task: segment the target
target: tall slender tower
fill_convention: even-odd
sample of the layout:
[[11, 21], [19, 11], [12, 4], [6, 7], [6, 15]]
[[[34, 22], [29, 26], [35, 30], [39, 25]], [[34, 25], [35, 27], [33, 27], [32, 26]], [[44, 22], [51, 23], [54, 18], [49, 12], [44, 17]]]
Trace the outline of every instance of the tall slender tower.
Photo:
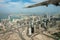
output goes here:
[[10, 20], [10, 16], [12, 15], [9, 15], [8, 18], [8, 20]]

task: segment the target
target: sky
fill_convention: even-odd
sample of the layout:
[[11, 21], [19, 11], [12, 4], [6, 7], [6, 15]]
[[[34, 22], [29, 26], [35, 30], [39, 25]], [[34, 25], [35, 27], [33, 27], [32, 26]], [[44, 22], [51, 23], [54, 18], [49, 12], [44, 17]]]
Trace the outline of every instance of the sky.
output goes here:
[[20, 13], [29, 14], [33, 14], [37, 13], [35, 14], [48, 13], [52, 13], [50, 14], [56, 13], [60, 13], [60, 6], [55, 6], [51, 4], [47, 6], [49, 7], [43, 6], [42, 6], [31, 8], [23, 8], [29, 5], [31, 5], [41, 2], [46, 1], [44, 0], [0, 0], [0, 14], [3, 13], [8, 13], [12, 14], [13, 13], [18, 13], [16, 14]]

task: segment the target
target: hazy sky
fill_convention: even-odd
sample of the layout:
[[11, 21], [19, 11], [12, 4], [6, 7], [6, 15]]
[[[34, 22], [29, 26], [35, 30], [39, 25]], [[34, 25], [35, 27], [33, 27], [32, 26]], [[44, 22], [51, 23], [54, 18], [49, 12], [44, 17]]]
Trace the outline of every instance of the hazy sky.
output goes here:
[[24, 7], [29, 5], [36, 4], [36, 3], [46, 1], [44, 0], [0, 0], [0, 12], [9, 13], [28, 13], [28, 12], [32, 13], [36, 12], [34, 13], [60, 13], [60, 6], [57, 6], [57, 7], [53, 5], [52, 4], [47, 7], [45, 6], [41, 6], [28, 9], [29, 8], [24, 8]]

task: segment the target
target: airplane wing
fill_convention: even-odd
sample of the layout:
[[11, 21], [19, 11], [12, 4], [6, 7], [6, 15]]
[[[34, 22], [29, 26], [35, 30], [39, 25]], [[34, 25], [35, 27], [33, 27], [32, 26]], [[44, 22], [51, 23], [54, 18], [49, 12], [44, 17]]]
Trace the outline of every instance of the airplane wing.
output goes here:
[[30, 8], [40, 6], [46, 6], [44, 5], [48, 6], [49, 2], [47, 1], [45, 1], [43, 2], [32, 5], [26, 7], [26, 8]]

